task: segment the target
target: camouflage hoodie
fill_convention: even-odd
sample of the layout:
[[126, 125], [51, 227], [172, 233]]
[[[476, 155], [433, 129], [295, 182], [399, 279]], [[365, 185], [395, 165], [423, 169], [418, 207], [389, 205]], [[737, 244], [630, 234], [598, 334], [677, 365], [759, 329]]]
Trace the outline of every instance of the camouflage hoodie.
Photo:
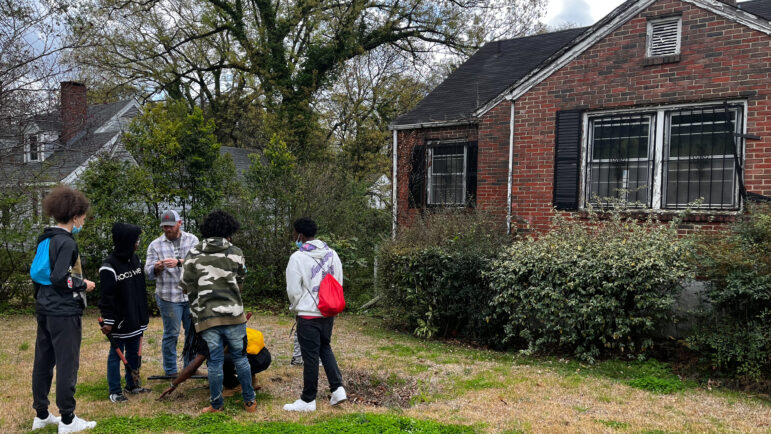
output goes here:
[[181, 276], [180, 287], [187, 294], [197, 333], [216, 326], [246, 323], [241, 295], [241, 289], [246, 271], [243, 252], [224, 238], [214, 237], [205, 239], [190, 250], [185, 259]]

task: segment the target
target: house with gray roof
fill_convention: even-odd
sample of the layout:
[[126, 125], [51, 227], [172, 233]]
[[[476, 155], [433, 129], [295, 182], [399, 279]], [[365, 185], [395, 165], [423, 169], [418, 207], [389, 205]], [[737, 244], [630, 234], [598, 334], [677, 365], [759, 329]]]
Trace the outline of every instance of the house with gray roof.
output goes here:
[[89, 105], [86, 101], [86, 88], [82, 83], [64, 81], [61, 85], [60, 110], [33, 117], [20, 126], [13, 140], [6, 140], [3, 149], [3, 159], [0, 165], [0, 173], [5, 187], [37, 185], [43, 187], [59, 183], [74, 184], [89, 162], [101, 155], [107, 155], [126, 160], [133, 160], [124, 147], [120, 138], [131, 119], [139, 113], [140, 105], [134, 100], [127, 100], [106, 104]]

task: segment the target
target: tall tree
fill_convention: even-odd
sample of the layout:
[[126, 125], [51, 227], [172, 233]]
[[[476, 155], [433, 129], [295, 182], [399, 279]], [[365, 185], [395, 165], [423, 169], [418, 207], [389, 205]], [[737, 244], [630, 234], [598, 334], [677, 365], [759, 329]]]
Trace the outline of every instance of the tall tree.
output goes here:
[[242, 91], [256, 92], [267, 113], [271, 114], [273, 130], [283, 136], [292, 151], [302, 160], [313, 154], [318, 120], [311, 106], [319, 91], [334, 82], [346, 61], [381, 47], [390, 46], [402, 52], [418, 55], [439, 47], [458, 53], [468, 53], [486, 39], [518, 35], [528, 30], [542, 13], [544, 0], [357, 0], [345, 2], [334, 0], [83, 0], [81, 7], [82, 13], [74, 25], [79, 37], [100, 41], [75, 57], [78, 63], [91, 68], [108, 68], [124, 80], [145, 80], [153, 86], [147, 93], [163, 91], [173, 96], [184, 96], [191, 100], [215, 102], [213, 97], [224, 90], [243, 85]]
[[219, 155], [220, 144], [216, 140], [213, 121], [204, 119], [202, 110], [197, 107], [190, 111], [184, 101], [172, 100], [161, 104], [149, 105], [130, 125], [128, 131], [124, 136], [126, 147], [132, 154], [153, 185], [149, 202], [156, 208], [150, 211], [159, 219], [162, 210], [157, 208], [166, 204], [181, 208], [183, 217], [197, 221], [215, 206], [220, 204], [224, 196], [221, 190], [227, 179], [235, 176], [231, 161], [229, 173], [222, 173], [225, 163]]

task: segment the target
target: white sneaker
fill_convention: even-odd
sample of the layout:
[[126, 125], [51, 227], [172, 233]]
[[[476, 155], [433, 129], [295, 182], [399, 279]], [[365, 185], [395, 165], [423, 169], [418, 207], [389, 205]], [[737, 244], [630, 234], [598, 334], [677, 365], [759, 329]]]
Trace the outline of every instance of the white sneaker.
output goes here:
[[96, 421], [87, 421], [75, 416], [70, 424], [65, 424], [61, 421], [59, 421], [58, 428], [58, 434], [67, 433], [73, 433], [80, 432], [85, 430], [92, 429], [96, 426]]
[[287, 411], [311, 412], [316, 410], [316, 402], [315, 400], [309, 403], [306, 402], [301, 399], [299, 399], [293, 403], [284, 405], [283, 409]]
[[339, 404], [342, 402], [347, 400], [347, 396], [345, 391], [343, 387], [341, 386], [333, 392], [332, 393], [330, 401], [330, 405], [334, 406]]
[[58, 424], [60, 420], [60, 417], [53, 416], [50, 412], [46, 419], [41, 419], [36, 416], [33, 421], [32, 430], [41, 429], [49, 425]]

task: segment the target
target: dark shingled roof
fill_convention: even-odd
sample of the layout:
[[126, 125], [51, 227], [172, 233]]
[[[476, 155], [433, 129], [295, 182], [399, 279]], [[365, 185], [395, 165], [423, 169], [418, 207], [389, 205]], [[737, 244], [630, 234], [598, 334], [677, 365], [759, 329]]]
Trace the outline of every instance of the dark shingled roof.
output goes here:
[[235, 166], [236, 172], [239, 176], [243, 176], [248, 170], [251, 164], [251, 161], [249, 157], [250, 154], [261, 155], [261, 151], [253, 149], [240, 148], [225, 146], [220, 146], [220, 155], [230, 154]]
[[767, 20], [771, 20], [771, 0], [751, 0], [753, 1], [742, 2], [737, 4], [739, 8], [763, 18]]
[[587, 29], [579, 28], [562, 31], [487, 43], [452, 73], [411, 111], [397, 118], [392, 124], [396, 126], [430, 122], [455, 121], [466, 119], [478, 108], [497, 96]]

